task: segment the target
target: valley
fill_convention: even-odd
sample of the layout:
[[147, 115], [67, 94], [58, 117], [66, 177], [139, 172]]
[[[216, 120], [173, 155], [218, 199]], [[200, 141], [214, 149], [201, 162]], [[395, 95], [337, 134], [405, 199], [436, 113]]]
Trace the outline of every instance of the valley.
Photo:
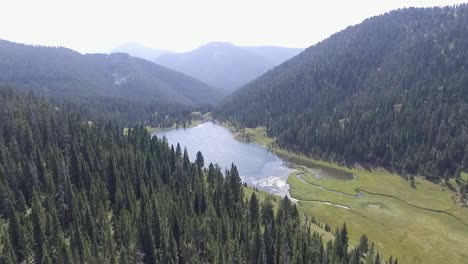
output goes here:
[[0, 36], [0, 264], [76, 264], [83, 263], [162, 264], [402, 264], [468, 264], [468, 61], [468, 4], [455, 0], [446, 0], [447, 7], [436, 1], [370, 1], [366, 3], [339, 4], [344, 13], [337, 13], [334, 1], [242, 3], [189, 2], [173, 4], [167, 1], [103, 4], [80, 2], [80, 6], [62, 6], [44, 0], [40, 7], [28, 2], [30, 13], [13, 3], [4, 4], [6, 12], [0, 19], [6, 25]]
[[[360, 232], [350, 232], [350, 240], [352, 244], [357, 244], [361, 235], [365, 234], [376, 243], [377, 248], [386, 254], [398, 256], [402, 263], [462, 263], [466, 257], [466, 253], [468, 242], [468, 211], [466, 207], [461, 207], [454, 199], [455, 193], [442, 183], [438, 184], [430, 182], [421, 177], [416, 177], [416, 188], [411, 187], [409, 181], [400, 176], [379, 168], [368, 170], [361, 168], [350, 168], [327, 162], [312, 159], [305, 156], [278, 148], [262, 128], [246, 128], [236, 132], [231, 125], [223, 124], [232, 130], [239, 139], [263, 145], [285, 160], [289, 161], [291, 166], [295, 169], [289, 176], [287, 182], [290, 187], [290, 196], [297, 201], [299, 210], [307, 215], [316, 217], [320, 221], [339, 227], [343, 222]], [[338, 177], [320, 177], [317, 173], [317, 167], [323, 167], [343, 171], [355, 177], [345, 179]]]

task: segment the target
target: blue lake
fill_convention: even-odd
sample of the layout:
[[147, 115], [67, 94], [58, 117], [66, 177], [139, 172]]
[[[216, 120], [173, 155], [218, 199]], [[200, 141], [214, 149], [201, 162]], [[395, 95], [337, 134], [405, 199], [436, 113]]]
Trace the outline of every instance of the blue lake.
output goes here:
[[289, 187], [286, 183], [287, 178], [292, 171], [288, 166], [286, 162], [271, 152], [265, 147], [258, 144], [241, 142], [234, 139], [233, 134], [227, 129], [211, 122], [207, 122], [192, 128], [180, 129], [158, 132], [153, 134], [160, 138], [165, 137], [169, 143], [175, 146], [178, 142], [182, 148], [186, 147], [191, 161], [194, 161], [197, 152], [201, 151], [204, 157], [206, 167], [210, 163], [217, 164], [222, 168], [230, 168], [232, 162], [237, 166], [242, 180], [250, 186], [255, 186], [259, 188], [281, 196], [288, 194]]

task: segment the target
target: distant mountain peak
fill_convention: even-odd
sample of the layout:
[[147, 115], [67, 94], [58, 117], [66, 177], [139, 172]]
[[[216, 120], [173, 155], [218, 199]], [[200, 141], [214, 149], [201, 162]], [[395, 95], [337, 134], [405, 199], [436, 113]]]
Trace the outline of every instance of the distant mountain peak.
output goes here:
[[190, 51], [179, 53], [165, 54], [160, 56], [155, 62], [172, 69], [186, 74], [227, 92], [232, 91], [252, 80], [273, 67], [298, 54], [303, 49], [286, 48], [270, 46], [243, 47], [227, 42], [210, 42]]
[[228, 46], [232, 47], [236, 46], [232, 43], [228, 42], [210, 42], [206, 44], [201, 46], [202, 47], [221, 47]]
[[153, 61], [163, 54], [170, 53], [170, 51], [162, 49], [158, 49], [145, 46], [137, 43], [131, 42], [127, 42], [116, 47], [110, 52], [113, 53], [126, 53], [132, 56], [144, 59], [151, 61]]

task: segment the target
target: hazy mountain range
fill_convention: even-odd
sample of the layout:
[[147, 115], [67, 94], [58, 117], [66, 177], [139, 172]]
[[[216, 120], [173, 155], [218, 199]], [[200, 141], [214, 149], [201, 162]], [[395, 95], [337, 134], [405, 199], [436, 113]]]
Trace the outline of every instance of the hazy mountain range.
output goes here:
[[288, 48], [269, 46], [247, 47], [237, 46], [230, 43], [218, 42], [212, 42], [191, 51], [180, 53], [166, 53], [157, 58], [155, 62], [172, 69], [186, 74], [202, 81], [210, 85], [226, 92], [230, 92], [256, 78], [268, 70], [301, 52], [303, 49], [293, 48]]
[[111, 52], [112, 53], [126, 53], [134, 57], [145, 59], [149, 61], [153, 61], [163, 54], [170, 53], [168, 50], [152, 48], [141, 45], [141, 44], [129, 42], [130, 43], [125, 43], [118, 46], [114, 48]]
[[159, 102], [166, 104], [173, 103], [193, 105], [213, 103], [220, 98], [219, 94], [211, 87], [200, 81], [149, 61], [127, 55], [123, 53], [108, 54], [82, 54], [66, 48], [35, 46], [26, 45], [0, 40], [0, 83], [14, 84], [23, 89], [29, 89], [57, 97], [88, 97], [121, 98], [128, 100]]

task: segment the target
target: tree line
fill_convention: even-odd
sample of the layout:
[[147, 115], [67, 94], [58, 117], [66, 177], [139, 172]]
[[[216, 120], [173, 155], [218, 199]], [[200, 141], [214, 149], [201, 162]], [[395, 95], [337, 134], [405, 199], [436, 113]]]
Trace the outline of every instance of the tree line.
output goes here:
[[[346, 225], [336, 230], [334, 239], [325, 243], [320, 235], [311, 229], [311, 222], [300, 215], [295, 204], [288, 199], [271, 198], [261, 201], [254, 192], [248, 198], [244, 193], [245, 188], [235, 165], [223, 173], [217, 165], [205, 165], [202, 153], [198, 153], [195, 161], [191, 163], [186, 150], [178, 146], [169, 146], [166, 140], [150, 136], [143, 126], [136, 126], [123, 135], [121, 126], [109, 121], [90, 123], [78, 114], [61, 109], [30, 94], [19, 93], [3, 86], [0, 90], [0, 197], [0, 263], [224, 263], [362, 263], [386, 263], [364, 235], [357, 247], [350, 246]], [[387, 263], [399, 263], [390, 258]]]

